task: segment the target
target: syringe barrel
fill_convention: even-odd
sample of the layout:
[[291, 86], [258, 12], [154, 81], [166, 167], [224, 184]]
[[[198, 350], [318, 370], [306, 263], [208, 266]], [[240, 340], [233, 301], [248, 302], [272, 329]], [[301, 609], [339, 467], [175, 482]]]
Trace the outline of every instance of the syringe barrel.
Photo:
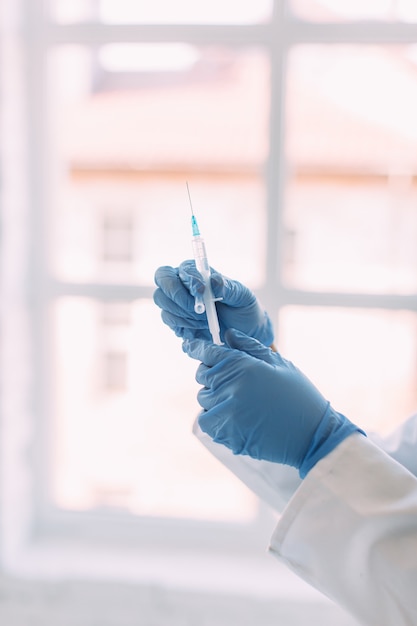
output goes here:
[[210, 276], [210, 268], [203, 238], [199, 236], [194, 236], [192, 240], [192, 245], [196, 267], [203, 279], [205, 284], [205, 289], [203, 297], [209, 329], [214, 343], [220, 345], [222, 344], [220, 337], [220, 329], [215, 302], [211, 287]]
[[196, 236], [192, 238], [192, 244], [194, 256], [195, 261], [197, 269], [204, 278], [207, 278], [210, 274], [210, 270], [204, 241], [202, 237]]

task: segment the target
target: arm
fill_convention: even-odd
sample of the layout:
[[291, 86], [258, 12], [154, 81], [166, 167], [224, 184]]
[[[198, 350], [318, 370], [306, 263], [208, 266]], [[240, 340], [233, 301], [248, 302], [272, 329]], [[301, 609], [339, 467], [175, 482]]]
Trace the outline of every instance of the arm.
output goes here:
[[[278, 513], [282, 513], [295, 493], [302, 483], [298, 473], [293, 467], [261, 460], [255, 460], [248, 456], [234, 455], [230, 449], [213, 441], [210, 436], [203, 432], [196, 419], [193, 428], [193, 433], [204, 446], [262, 500]], [[373, 443], [415, 475], [417, 477], [417, 414], [411, 417], [402, 425], [386, 438], [381, 438], [378, 434], [370, 433], [369, 438]]]
[[302, 483], [283, 515], [271, 540], [271, 552], [309, 583], [344, 607], [362, 623], [371, 626], [414, 626], [417, 622], [417, 479], [367, 438], [355, 435], [344, 441], [314, 467]]
[[199, 418], [200, 425], [214, 440], [230, 449], [234, 454], [247, 455], [251, 458], [295, 467], [303, 480], [285, 510], [271, 541], [271, 551], [308, 582], [337, 602], [367, 626], [413, 626], [417, 621], [417, 478], [370, 441], [347, 419], [333, 410], [313, 385], [291, 363], [240, 333], [229, 331], [226, 335], [227, 346], [212, 346], [205, 342], [185, 342], [185, 351], [202, 362], [197, 371], [197, 380], [204, 386], [198, 397], [203, 410]]

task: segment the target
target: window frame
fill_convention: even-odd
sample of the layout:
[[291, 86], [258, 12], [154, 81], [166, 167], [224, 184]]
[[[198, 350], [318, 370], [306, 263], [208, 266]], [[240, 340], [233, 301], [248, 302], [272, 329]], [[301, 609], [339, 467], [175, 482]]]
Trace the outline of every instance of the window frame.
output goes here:
[[[96, 539], [134, 542], [137, 547], [181, 548], [232, 551], [244, 548], [250, 552], [264, 548], [275, 518], [262, 503], [259, 517], [253, 527], [167, 519], [151, 519], [106, 512], [75, 513], [54, 509], [41, 487], [48, 482], [49, 406], [48, 370], [51, 366], [51, 350], [48, 331], [48, 302], [65, 295], [89, 297], [105, 302], [125, 302], [152, 297], [153, 287], [129, 284], [67, 283], [52, 279], [48, 274], [44, 208], [48, 203], [48, 149], [46, 82], [46, 61], [48, 48], [70, 43], [95, 46], [100, 44], [141, 42], [160, 43], [220, 44], [236, 47], [256, 46], [264, 49], [269, 59], [271, 76], [270, 91], [269, 152], [264, 173], [266, 194], [267, 236], [265, 257], [266, 281], [258, 293], [274, 321], [282, 308], [291, 305], [417, 311], [417, 297], [405, 295], [311, 292], [284, 286], [282, 260], [279, 253], [284, 236], [283, 219], [284, 193], [287, 175], [285, 157], [285, 86], [287, 57], [292, 47], [301, 44], [404, 44], [417, 42], [417, 24], [374, 22], [313, 23], [298, 19], [289, 12], [289, 0], [275, 0], [271, 20], [263, 24], [243, 25], [113, 25], [96, 23], [56, 24], [48, 20], [46, 0], [5, 0], [2, 29], [6, 35], [1, 49], [7, 56], [16, 55], [12, 66], [19, 77], [18, 85], [13, 81], [10, 69], [2, 80], [8, 102], [2, 115], [2, 128], [9, 147], [15, 140], [18, 127], [17, 150], [4, 150], [2, 167], [13, 173], [3, 192], [3, 218], [7, 224], [13, 211], [18, 224], [26, 224], [21, 233], [14, 228], [4, 238], [2, 253], [3, 298], [10, 299], [6, 309], [13, 319], [3, 318], [4, 349], [2, 356], [2, 383], [16, 385], [5, 372], [8, 360], [13, 354], [13, 338], [25, 337], [24, 346], [17, 357], [22, 369], [18, 381], [24, 391], [23, 399], [14, 404], [17, 391], [7, 390], [2, 401], [2, 430], [13, 433], [11, 449], [2, 448], [1, 490], [5, 513], [2, 518], [1, 535], [5, 561], [15, 568], [26, 542], [64, 538], [80, 542]], [[8, 407], [14, 407], [22, 422], [16, 427]], [[13, 99], [23, 99], [25, 106], [13, 109]], [[20, 486], [14, 494], [12, 486], [17, 474]], [[21, 522], [13, 523], [16, 511], [21, 513]], [[20, 167], [20, 178], [11, 171]]]

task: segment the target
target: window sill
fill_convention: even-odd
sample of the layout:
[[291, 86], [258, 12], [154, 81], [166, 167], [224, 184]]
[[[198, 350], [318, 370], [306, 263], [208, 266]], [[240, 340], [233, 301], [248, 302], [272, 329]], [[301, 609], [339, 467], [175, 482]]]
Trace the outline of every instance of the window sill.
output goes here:
[[186, 591], [215, 593], [273, 599], [295, 600], [299, 602], [329, 602], [320, 593], [313, 589], [265, 551], [256, 556], [247, 554], [214, 553], [210, 551], [158, 550], [115, 545], [101, 546], [71, 541], [42, 539], [31, 544], [13, 558], [13, 562], [8, 564], [5, 573], [17, 578], [48, 580], [77, 580], [114, 581]]

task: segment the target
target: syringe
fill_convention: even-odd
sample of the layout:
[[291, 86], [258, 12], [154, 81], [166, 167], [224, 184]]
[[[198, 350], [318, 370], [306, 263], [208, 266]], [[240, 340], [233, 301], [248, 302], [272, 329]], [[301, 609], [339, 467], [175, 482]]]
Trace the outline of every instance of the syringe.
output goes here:
[[203, 296], [196, 296], [194, 308], [195, 312], [199, 314], [206, 312], [209, 330], [212, 336], [213, 343], [219, 345], [223, 344], [220, 338], [220, 329], [215, 302], [216, 300], [213, 295], [211, 286], [210, 275], [210, 268], [208, 260], [204, 241], [200, 234], [199, 228], [193, 210], [189, 189], [187, 182], [187, 187], [192, 215], [191, 219], [192, 231], [192, 245], [196, 267], [203, 279], [205, 287]]

